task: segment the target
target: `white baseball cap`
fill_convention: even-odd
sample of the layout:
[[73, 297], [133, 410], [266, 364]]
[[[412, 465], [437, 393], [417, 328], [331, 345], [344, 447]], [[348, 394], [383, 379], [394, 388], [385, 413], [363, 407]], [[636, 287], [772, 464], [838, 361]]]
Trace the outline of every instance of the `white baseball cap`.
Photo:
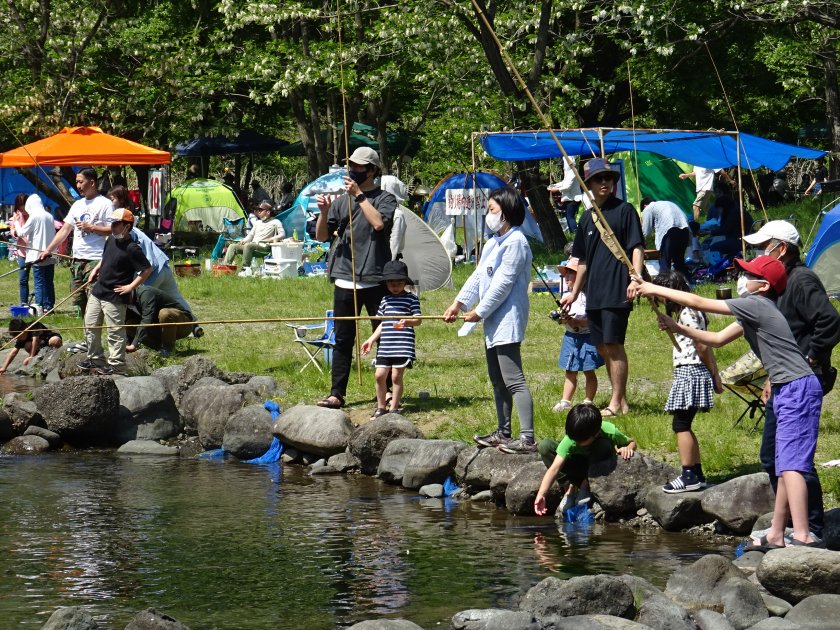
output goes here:
[[782, 241], [797, 246], [801, 245], [801, 239], [797, 230], [791, 223], [781, 220], [774, 220], [766, 223], [759, 230], [753, 234], [745, 236], [743, 240], [750, 245], [759, 245], [774, 240]]

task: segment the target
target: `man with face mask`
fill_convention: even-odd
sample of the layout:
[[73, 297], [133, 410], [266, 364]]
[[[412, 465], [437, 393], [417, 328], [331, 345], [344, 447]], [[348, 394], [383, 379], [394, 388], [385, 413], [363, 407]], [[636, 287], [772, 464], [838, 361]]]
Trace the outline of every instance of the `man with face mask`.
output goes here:
[[[331, 202], [325, 195], [318, 195], [316, 199], [320, 212], [316, 225], [316, 238], [320, 241], [335, 240], [330, 259], [328, 275], [334, 286], [334, 313], [335, 317], [360, 315], [363, 305], [369, 316], [374, 316], [386, 291], [382, 278], [383, 267], [391, 258], [389, 237], [397, 203], [396, 196], [378, 187], [376, 180], [380, 173], [380, 159], [375, 150], [361, 146], [353, 152], [348, 161], [348, 176], [344, 178], [344, 193]], [[331, 393], [317, 403], [320, 407], [343, 408], [351, 364], [356, 331], [354, 321], [335, 321], [336, 336], [331, 366], [332, 382]], [[378, 323], [375, 319], [372, 324], [374, 331]], [[351, 232], [350, 212], [352, 212], [352, 237]]]
[[[120, 374], [124, 372], [126, 347], [125, 321], [126, 307], [133, 290], [147, 279], [152, 271], [151, 265], [136, 242], [132, 240], [130, 235], [134, 222], [134, 215], [127, 209], [116, 209], [111, 212], [111, 235], [106, 239], [101, 260], [91, 272], [91, 278], [99, 278], [91, 291], [85, 314], [85, 335], [88, 349], [86, 359], [79, 363], [79, 368], [103, 375]], [[106, 362], [101, 340], [101, 326], [104, 320], [107, 327], [108, 357]]]
[[[833, 388], [837, 373], [830, 363], [832, 350], [840, 339], [840, 316], [829, 300], [825, 289], [818, 276], [801, 261], [799, 247], [801, 243], [800, 235], [794, 226], [786, 221], [775, 220], [767, 223], [757, 232], [744, 238], [745, 242], [759, 249], [764, 254], [780, 260], [785, 266], [788, 277], [787, 288], [777, 301], [777, 306], [787, 321], [799, 348], [821, 383], [825, 394]], [[765, 420], [760, 453], [761, 464], [769, 473], [774, 492], [776, 488], [776, 481], [773, 471], [775, 455], [776, 416], [768, 382], [763, 395], [765, 402]], [[808, 520], [811, 533], [817, 537], [822, 537], [824, 524], [822, 489], [814, 466], [804, 474], [808, 495]]]

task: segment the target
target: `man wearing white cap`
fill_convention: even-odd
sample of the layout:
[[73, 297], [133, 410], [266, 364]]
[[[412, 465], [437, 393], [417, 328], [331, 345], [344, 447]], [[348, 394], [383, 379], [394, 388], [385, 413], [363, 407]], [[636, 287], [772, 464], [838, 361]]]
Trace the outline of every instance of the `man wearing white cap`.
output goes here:
[[[801, 261], [799, 247], [801, 243], [800, 235], [794, 226], [786, 221], [775, 220], [767, 223], [757, 232], [744, 237], [744, 241], [762, 250], [765, 254], [780, 260], [785, 266], [788, 277], [787, 288], [777, 301], [777, 306], [784, 316], [800, 349], [822, 384], [824, 395], [833, 387], [837, 372], [830, 364], [832, 350], [840, 339], [840, 316], [829, 300], [825, 289], [818, 276]], [[766, 413], [760, 455], [762, 465], [768, 472], [775, 492], [776, 487], [775, 468], [775, 454], [776, 418], [768, 383], [763, 394]], [[824, 518], [822, 490], [818, 476], [812, 463], [811, 471], [802, 471], [808, 491], [808, 520], [811, 534], [819, 538], [823, 536]]]
[[[362, 305], [371, 317], [375, 316], [386, 290], [382, 278], [383, 267], [391, 258], [389, 237], [397, 203], [395, 196], [376, 185], [375, 180], [380, 173], [380, 160], [377, 152], [368, 147], [360, 147], [353, 152], [348, 161], [348, 176], [344, 178], [345, 193], [330, 202], [326, 195], [317, 195], [316, 200], [320, 211], [316, 224], [316, 239], [320, 241], [336, 240], [329, 263], [328, 275], [334, 286], [334, 299], [333, 310], [336, 317], [360, 315]], [[319, 407], [340, 408], [344, 406], [347, 385], [349, 378], [356, 332], [354, 321], [335, 321], [335, 342], [331, 367], [332, 382], [330, 394], [318, 402]], [[374, 331], [379, 323], [373, 320], [372, 324]]]

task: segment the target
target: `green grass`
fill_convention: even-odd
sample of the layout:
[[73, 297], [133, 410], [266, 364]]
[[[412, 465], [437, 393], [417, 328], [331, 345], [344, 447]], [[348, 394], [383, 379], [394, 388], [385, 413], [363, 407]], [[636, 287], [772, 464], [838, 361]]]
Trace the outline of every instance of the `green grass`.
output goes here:
[[[456, 337], [457, 326], [427, 320], [418, 330], [418, 362], [406, 375], [406, 400], [409, 416], [429, 437], [469, 440], [474, 433], [490, 431], [497, 426], [480, 330], [465, 338]], [[226, 370], [272, 375], [283, 387], [282, 403], [286, 407], [300, 403], [311, 404], [329, 392], [330, 377], [311, 368], [299, 374], [306, 356], [293, 340], [293, 332], [282, 323], [207, 325], [204, 338], [179, 341], [178, 352], [165, 362], [174, 364], [193, 354], [204, 355]], [[293, 317], [322, 317], [332, 300], [332, 287], [324, 278], [258, 279], [206, 275], [178, 280], [183, 292], [201, 320], [231, 320]], [[618, 420], [619, 426], [639, 442], [640, 449], [677, 465], [678, 460], [670, 416], [663, 411], [672, 376], [670, 341], [656, 326], [653, 313], [644, 302], [631, 315], [627, 346], [630, 363], [629, 395], [631, 414]], [[525, 372], [534, 397], [536, 437], [562, 436], [565, 416], [552, 413], [551, 408], [561, 398], [563, 374], [556, 366], [563, 329], [546, 315], [555, 306], [548, 294], [533, 294], [527, 336], [522, 348]], [[713, 411], [699, 415], [693, 424], [700, 442], [705, 470], [716, 482], [740, 474], [759, 471], [758, 458], [760, 430], [750, 435], [751, 421], [732, 427], [744, 404], [730, 392], [718, 397]], [[840, 457], [840, 415], [837, 411], [840, 392], [835, 391], [825, 398], [816, 461], [821, 462]], [[357, 423], [366, 420], [373, 407], [374, 383], [370, 360], [364, 360], [360, 385], [354, 368], [347, 394], [350, 414]], [[804, 203], [775, 209], [770, 218], [785, 218], [795, 212], [801, 232], [808, 232], [818, 205]], [[444, 289], [420, 296], [424, 315], [440, 315], [454, 298], [456, 289]], [[820, 470], [828, 506], [840, 505], [840, 469]], [[715, 352], [720, 366], [727, 366], [749, 349], [741, 340]], [[0, 287], [0, 301], [16, 303], [17, 285], [14, 273]], [[68, 269], [60, 267], [55, 281], [59, 300], [69, 292]], [[598, 370], [600, 385], [596, 403], [605, 405], [608, 399], [606, 372]], [[72, 326], [81, 323], [66, 310], [53, 319], [55, 326]], [[460, 287], [473, 267], [457, 266], [454, 275], [455, 287]], [[558, 258], [536, 250], [536, 266], [559, 262]], [[713, 316], [709, 328], [720, 329], [732, 320]], [[712, 297], [715, 287], [707, 285], [698, 292]], [[67, 331], [65, 338], [81, 338], [81, 331]], [[369, 324], [360, 323], [362, 339], [368, 335]], [[418, 398], [420, 390], [430, 391], [430, 398]], [[2, 263], [0, 272], [11, 269], [11, 263]], [[840, 359], [835, 352], [835, 366]]]

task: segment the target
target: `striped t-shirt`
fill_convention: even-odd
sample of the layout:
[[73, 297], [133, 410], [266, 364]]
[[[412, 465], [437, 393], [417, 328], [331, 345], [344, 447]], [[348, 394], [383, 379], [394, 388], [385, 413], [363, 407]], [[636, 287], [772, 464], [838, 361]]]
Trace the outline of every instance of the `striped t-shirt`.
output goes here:
[[[399, 330], [393, 326], [400, 320], [383, 320], [380, 325], [382, 329], [377, 352], [377, 357], [402, 357], [416, 360], [415, 349], [415, 334], [414, 327], [408, 326]], [[398, 295], [386, 294], [381, 301], [377, 314], [379, 316], [401, 316], [405, 318], [411, 318], [421, 315], [419, 298], [415, 295], [404, 291]]]

